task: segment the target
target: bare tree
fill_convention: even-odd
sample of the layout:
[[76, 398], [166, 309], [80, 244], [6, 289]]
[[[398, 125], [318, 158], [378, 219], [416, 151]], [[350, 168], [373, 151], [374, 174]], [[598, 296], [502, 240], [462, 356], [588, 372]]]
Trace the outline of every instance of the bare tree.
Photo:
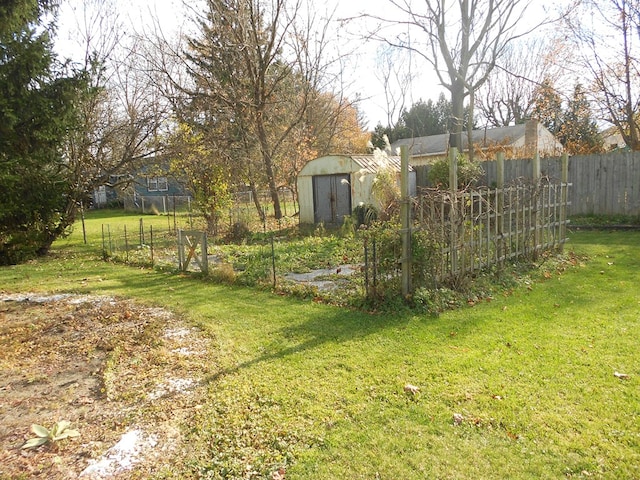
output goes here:
[[382, 85], [384, 90], [385, 102], [385, 110], [387, 117], [387, 122], [386, 126], [393, 128], [398, 121], [401, 115], [407, 106], [407, 102], [413, 80], [416, 76], [412, 73], [411, 64], [411, 58], [404, 54], [409, 52], [403, 52], [387, 45], [383, 45], [378, 49], [377, 64], [375, 75]]
[[143, 160], [153, 156], [158, 152], [157, 136], [159, 127], [165, 118], [167, 111], [160, 108], [157, 94], [146, 73], [147, 67], [137, 55], [140, 44], [135, 38], [123, 36], [122, 32], [126, 30], [112, 1], [85, 0], [76, 14], [76, 35], [84, 57], [80, 59], [81, 67], [89, 73], [90, 85], [87, 95], [80, 99], [81, 127], [70, 134], [67, 149], [68, 167], [73, 173], [78, 191], [90, 192], [101, 185], [116, 186], [129, 181], [130, 176]]
[[451, 93], [452, 110], [450, 145], [461, 148], [464, 122], [464, 99], [481, 86], [493, 70], [498, 59], [510, 43], [535, 29], [541, 23], [522, 22], [530, 2], [526, 0], [456, 0], [449, 3], [445, 0], [423, 0], [421, 10], [408, 0], [388, 0], [404, 17], [400, 19], [390, 20], [385, 18], [374, 17], [387, 24], [400, 24], [407, 27], [407, 32], [392, 38], [385, 37], [383, 29], [376, 34], [377, 38], [391, 45], [416, 52], [433, 67], [442, 85]]
[[499, 59], [494, 70], [477, 92], [475, 106], [488, 125], [498, 127], [524, 123], [531, 116], [536, 100], [538, 90], [545, 81], [554, 85], [558, 83], [562, 73], [562, 65], [569, 50], [564, 42], [554, 39], [549, 40], [545, 38], [539, 37], [513, 42], [504, 50], [503, 54]]
[[575, 49], [577, 63], [576, 68], [590, 77], [592, 94], [602, 120], [609, 122], [615, 126], [627, 145], [634, 150], [640, 150], [640, 67], [638, 53], [638, 40], [635, 35], [640, 34], [640, 0], [584, 0], [581, 11], [566, 19], [577, 45]]
[[[265, 182], [269, 190], [276, 218], [280, 218], [282, 214], [278, 193], [278, 160], [290, 137], [304, 121], [307, 109], [322, 88], [326, 65], [324, 61], [327, 43], [328, 23], [315, 17], [299, 0], [292, 2], [285, 0], [207, 0], [207, 14], [198, 18], [199, 34], [190, 40], [187, 61], [193, 86], [188, 93], [190, 98], [190, 118], [202, 129], [214, 128], [218, 133], [225, 124], [227, 146], [238, 150], [237, 161], [242, 163], [250, 185]], [[252, 161], [257, 155], [260, 160], [259, 164]]]

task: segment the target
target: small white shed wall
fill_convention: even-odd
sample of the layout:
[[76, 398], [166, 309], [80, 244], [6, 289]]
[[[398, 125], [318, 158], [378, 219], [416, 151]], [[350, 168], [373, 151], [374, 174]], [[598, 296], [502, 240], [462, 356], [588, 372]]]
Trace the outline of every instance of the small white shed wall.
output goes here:
[[[351, 203], [352, 209], [361, 203], [366, 204], [376, 204], [371, 194], [371, 189], [375, 176], [372, 174], [361, 175], [353, 172], [333, 172], [329, 173], [319, 173], [316, 175], [328, 175], [344, 173], [349, 175], [351, 191]], [[300, 223], [314, 223], [313, 184], [313, 176], [299, 175], [297, 181], [299, 205], [300, 209]]]
[[[322, 175], [348, 174], [351, 190], [351, 205], [353, 209], [360, 204], [372, 204], [379, 208], [379, 204], [372, 195], [372, 186], [376, 175], [371, 173], [360, 174], [360, 166], [348, 156], [340, 155], [335, 155], [317, 158], [307, 163], [298, 175], [297, 182], [300, 216], [299, 221], [303, 224], [314, 224], [313, 183], [313, 176]], [[414, 196], [416, 189], [416, 179], [415, 172], [411, 171], [410, 176], [410, 194]], [[400, 181], [400, 176], [398, 172], [398, 186]]]
[[317, 158], [307, 163], [302, 169], [297, 178], [298, 197], [300, 210], [300, 223], [307, 224], [314, 224], [313, 183], [313, 176], [322, 175], [349, 174], [350, 176], [352, 203], [352, 207], [357, 204], [353, 188], [353, 177], [354, 163], [349, 156], [336, 155]]

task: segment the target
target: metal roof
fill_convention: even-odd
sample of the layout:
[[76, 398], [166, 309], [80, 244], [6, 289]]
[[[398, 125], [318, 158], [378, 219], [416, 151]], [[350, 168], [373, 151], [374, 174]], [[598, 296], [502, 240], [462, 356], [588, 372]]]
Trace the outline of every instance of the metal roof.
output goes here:
[[[389, 168], [397, 172], [401, 172], [401, 160], [400, 156], [370, 155], [351, 155], [350, 158], [359, 166], [361, 170], [367, 173], [375, 174], [382, 169]], [[413, 167], [409, 164], [409, 171], [413, 171]]]

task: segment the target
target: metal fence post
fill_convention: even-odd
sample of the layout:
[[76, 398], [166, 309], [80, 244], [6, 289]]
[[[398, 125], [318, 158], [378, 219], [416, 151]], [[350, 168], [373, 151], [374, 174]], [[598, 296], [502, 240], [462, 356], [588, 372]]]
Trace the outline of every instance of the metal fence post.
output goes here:
[[208, 275], [208, 248], [207, 233], [206, 231], [202, 233], [201, 253], [202, 255], [202, 262], [201, 269], [202, 267], [202, 272]]
[[183, 230], [179, 229], [177, 233], [178, 233], [177, 237], [178, 247], [178, 256], [179, 270], [184, 270], [184, 253], [183, 234]]
[[124, 229], [125, 249], [125, 253], [126, 263], [130, 262], [129, 261], [129, 252], [128, 254], [129, 249], [128, 238], [126, 225], [124, 225]]

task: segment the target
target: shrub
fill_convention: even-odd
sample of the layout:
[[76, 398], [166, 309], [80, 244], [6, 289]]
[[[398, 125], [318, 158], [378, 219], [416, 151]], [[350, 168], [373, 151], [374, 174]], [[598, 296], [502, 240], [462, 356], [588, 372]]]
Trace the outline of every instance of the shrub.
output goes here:
[[226, 240], [230, 242], [239, 243], [247, 239], [251, 236], [251, 232], [247, 222], [242, 220], [239, 220], [233, 223], [227, 236]]
[[[481, 178], [484, 173], [479, 163], [468, 160], [465, 155], [459, 154], [457, 158], [458, 164], [458, 183], [460, 190], [473, 185]], [[432, 164], [428, 172], [428, 180], [433, 187], [445, 189], [449, 189], [449, 163], [448, 158], [443, 158]]]
[[353, 217], [355, 222], [356, 229], [363, 225], [369, 226], [378, 219], [378, 211], [374, 205], [368, 204], [361, 204], [356, 206], [353, 212]]
[[372, 194], [380, 206], [379, 215], [380, 220], [388, 220], [394, 217], [399, 211], [401, 194], [396, 174], [392, 169], [382, 169], [378, 171], [372, 185]]

